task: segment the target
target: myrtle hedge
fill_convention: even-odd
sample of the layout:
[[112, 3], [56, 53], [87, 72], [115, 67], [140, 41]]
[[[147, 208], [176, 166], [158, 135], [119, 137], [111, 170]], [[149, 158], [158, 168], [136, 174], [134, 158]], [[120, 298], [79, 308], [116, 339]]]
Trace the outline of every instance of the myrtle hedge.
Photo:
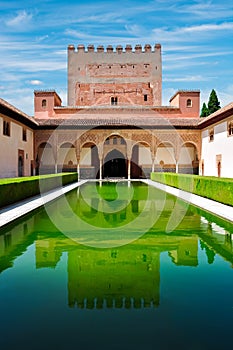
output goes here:
[[8, 205], [19, 201], [51, 190], [65, 185], [74, 182], [78, 180], [77, 173], [61, 173], [59, 174], [53, 174], [37, 176], [26, 177], [14, 178], [0, 179], [0, 208]]
[[151, 180], [155, 181], [174, 187], [178, 188], [182, 190], [196, 194], [200, 196], [214, 200], [228, 205], [233, 206], [233, 179], [227, 178], [222, 178], [207, 176], [189, 175], [185, 174], [165, 173], [151, 173]]

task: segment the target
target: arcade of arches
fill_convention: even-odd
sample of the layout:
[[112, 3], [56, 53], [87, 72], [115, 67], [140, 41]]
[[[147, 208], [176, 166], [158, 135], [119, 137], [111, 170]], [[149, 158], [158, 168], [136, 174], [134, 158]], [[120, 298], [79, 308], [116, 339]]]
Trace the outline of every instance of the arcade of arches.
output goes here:
[[48, 173], [72, 171], [77, 171], [80, 178], [95, 178], [99, 179], [108, 178], [145, 178], [149, 177], [151, 172], [156, 171], [160, 171], [198, 174], [199, 170], [200, 150], [200, 141], [198, 131], [192, 130], [185, 131], [169, 130], [156, 131], [144, 130], [113, 130], [90, 130], [85, 132], [62, 130], [54, 131], [36, 132], [35, 139], [35, 148], [36, 152], [35, 156], [37, 173], [43, 174]]

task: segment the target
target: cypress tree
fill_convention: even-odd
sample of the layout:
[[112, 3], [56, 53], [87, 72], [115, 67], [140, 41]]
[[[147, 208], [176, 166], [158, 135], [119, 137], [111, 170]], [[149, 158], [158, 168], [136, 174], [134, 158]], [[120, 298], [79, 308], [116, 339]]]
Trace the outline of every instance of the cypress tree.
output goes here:
[[219, 101], [216, 93], [214, 89], [213, 88], [210, 94], [208, 104], [208, 108], [209, 114], [211, 114], [215, 112], [216, 111], [222, 107], [220, 107], [220, 103]]
[[204, 101], [201, 112], [200, 117], [207, 117], [209, 115], [209, 111], [207, 107], [205, 102]]

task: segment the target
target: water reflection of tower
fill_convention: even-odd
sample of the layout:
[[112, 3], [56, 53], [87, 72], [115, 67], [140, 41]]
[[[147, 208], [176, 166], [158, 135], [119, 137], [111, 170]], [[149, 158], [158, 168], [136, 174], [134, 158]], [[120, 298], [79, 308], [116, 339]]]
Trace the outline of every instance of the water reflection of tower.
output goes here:
[[135, 308], [159, 306], [160, 274], [159, 252], [152, 253], [148, 248], [132, 247], [130, 249], [126, 247], [102, 250], [88, 249], [80, 249], [69, 252], [68, 257], [68, 283], [69, 305], [72, 307], [76, 305], [81, 308], [94, 308], [111, 307], [128, 308], [133, 307]]

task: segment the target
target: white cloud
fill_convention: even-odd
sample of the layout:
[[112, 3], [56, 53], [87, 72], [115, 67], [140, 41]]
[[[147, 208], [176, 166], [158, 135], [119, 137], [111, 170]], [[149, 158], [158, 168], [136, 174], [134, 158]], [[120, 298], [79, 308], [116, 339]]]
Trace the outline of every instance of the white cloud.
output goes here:
[[207, 81], [209, 80], [208, 77], [203, 76], [199, 75], [193, 76], [176, 77], [170, 77], [168, 76], [163, 79], [164, 82], [192, 82]]
[[[204, 24], [196, 26], [193, 26], [185, 28], [181, 28], [180, 31], [181, 32], [185, 33], [186, 32], [204, 32], [224, 30], [233, 30], [233, 22], [223, 22], [225, 23], [217, 24]], [[178, 31], [179, 33], [179, 30]]]
[[66, 64], [63, 60], [59, 60], [53, 59], [53, 57], [45, 59], [44, 58], [34, 57], [22, 57], [17, 59], [17, 60], [13, 57], [9, 56], [7, 62], [4, 58], [0, 57], [0, 64], [2, 68], [2, 69], [10, 71], [12, 70], [17, 71], [17, 75], [20, 72], [31, 72], [52, 71], [57, 71], [66, 70]]
[[44, 36], [37, 37], [36, 40], [38, 42], [44, 41], [45, 40], [49, 38], [49, 36], [47, 35], [42, 35]]
[[183, 55], [181, 54], [183, 53], [175, 54], [164, 55], [164, 62], [167, 62], [172, 61], [176, 62], [176, 60], [191, 60], [201, 58], [206, 58], [218, 56], [224, 56], [229, 55], [233, 53], [233, 51], [217, 51], [213, 52], [205, 52], [191, 53]]
[[22, 11], [18, 11], [17, 15], [14, 17], [6, 21], [6, 25], [12, 27], [18, 27], [22, 26], [22, 29], [24, 29], [23, 27], [30, 22], [33, 16], [31, 13], [28, 13], [24, 10], [20, 10]]
[[193, 19], [194, 15], [200, 19], [208, 19], [227, 18], [232, 18], [232, 16], [233, 12], [232, 7], [228, 8], [227, 9], [226, 2], [220, 2], [220, 4], [217, 4], [215, 0], [215, 2], [211, 1], [203, 2], [202, 0], [200, 1], [190, 5], [187, 1], [187, 3], [183, 5], [173, 7], [173, 10], [178, 13], [186, 14], [190, 14]]
[[42, 85], [44, 83], [42, 81], [38, 80], [32, 80], [28, 82], [30, 84], [34, 86]]
[[[211, 36], [212, 40], [216, 36], [218, 32], [223, 32], [227, 33], [230, 37], [232, 35], [231, 31], [233, 31], [233, 22], [223, 22], [225, 23], [215, 24], [210, 23], [204, 24], [191, 26], [170, 28], [169, 27], [159, 28], [154, 28], [152, 31], [157, 41], [164, 42], [188, 42], [190, 43], [195, 42], [199, 42], [206, 40], [206, 38]], [[197, 35], [200, 33], [202, 35]]]
[[130, 25], [127, 24], [125, 27], [127, 32], [128, 32], [128, 34], [141, 37], [145, 31], [143, 27], [136, 24]]

